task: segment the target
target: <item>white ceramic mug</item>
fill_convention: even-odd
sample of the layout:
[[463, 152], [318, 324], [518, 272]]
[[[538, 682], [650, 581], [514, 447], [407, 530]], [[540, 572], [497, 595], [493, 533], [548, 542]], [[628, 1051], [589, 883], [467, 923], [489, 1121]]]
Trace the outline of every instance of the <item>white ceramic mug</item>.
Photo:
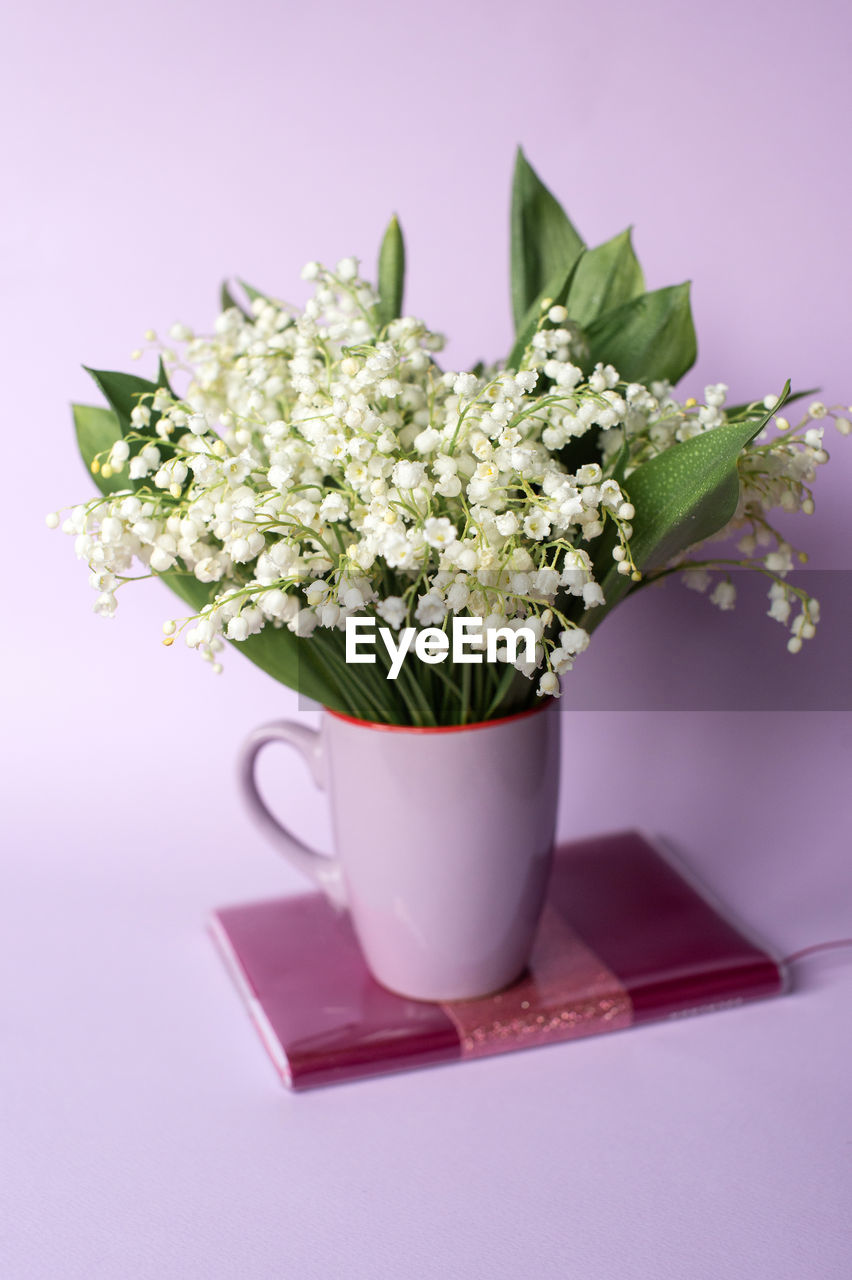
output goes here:
[[[522, 973], [528, 958], [544, 900], [552, 859], [559, 781], [559, 711], [555, 700], [533, 710], [500, 720], [466, 726], [426, 729], [378, 725], [325, 711], [319, 731], [284, 720], [256, 729], [245, 745], [241, 759], [241, 781], [252, 813], [292, 864], [311, 878], [338, 908], [348, 907], [366, 962], [379, 983], [409, 998], [440, 1001], [478, 997], [505, 987]], [[291, 833], [267, 807], [256, 786], [255, 763], [260, 750], [273, 741], [295, 746], [307, 762], [315, 784], [330, 794], [336, 856], [316, 852]]]

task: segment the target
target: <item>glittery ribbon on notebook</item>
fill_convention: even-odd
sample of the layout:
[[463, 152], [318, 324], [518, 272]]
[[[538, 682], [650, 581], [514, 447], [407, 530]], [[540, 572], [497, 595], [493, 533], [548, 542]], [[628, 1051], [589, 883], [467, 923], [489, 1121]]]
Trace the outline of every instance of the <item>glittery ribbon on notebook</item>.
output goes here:
[[598, 1032], [629, 1027], [633, 1021], [631, 997], [616, 975], [593, 953], [550, 906], [543, 915], [529, 971], [507, 990], [484, 998], [444, 1003], [442, 1007], [457, 1029], [463, 1058], [479, 1057], [510, 1050], [578, 1038]]

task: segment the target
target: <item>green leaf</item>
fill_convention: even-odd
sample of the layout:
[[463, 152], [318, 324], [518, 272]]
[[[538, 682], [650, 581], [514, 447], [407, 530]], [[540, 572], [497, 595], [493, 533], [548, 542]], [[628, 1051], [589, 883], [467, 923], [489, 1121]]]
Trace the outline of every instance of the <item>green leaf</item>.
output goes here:
[[215, 583], [206, 584], [201, 582], [188, 571], [175, 569], [155, 575], [163, 582], [189, 606], [193, 614], [198, 613], [207, 604], [211, 601], [219, 584]]
[[[155, 383], [133, 374], [95, 370], [84, 366], [104, 395], [117, 417], [123, 432], [129, 428], [131, 411], [139, 403], [140, 395], [153, 393], [160, 387], [169, 387], [162, 361], [160, 361], [157, 383]], [[157, 415], [152, 415], [152, 424], [155, 420]]]
[[157, 386], [165, 388], [173, 395], [174, 395], [168, 376], [164, 361], [161, 355], [158, 362], [158, 369]]
[[[521, 322], [514, 345], [506, 361], [506, 368], [518, 370], [523, 355], [540, 323], [542, 311], [542, 303], [545, 298], [551, 299], [554, 304], [565, 305], [574, 280], [584, 256], [585, 251], [581, 250], [578, 256], [568, 270], [555, 277], [545, 285], [539, 296], [532, 302]], [[548, 327], [553, 327], [549, 322], [545, 322]]]
[[570, 318], [585, 327], [603, 313], [630, 301], [643, 293], [645, 287], [643, 272], [633, 249], [630, 228], [610, 240], [586, 252], [582, 258], [566, 304]]
[[397, 218], [394, 214], [385, 233], [381, 247], [378, 264], [378, 300], [377, 313], [379, 324], [383, 327], [402, 315], [405, 266], [405, 252], [403, 235]]
[[125, 472], [105, 479], [101, 471], [92, 474], [91, 465], [95, 458], [110, 450], [113, 444], [123, 436], [116, 413], [106, 407], [72, 404], [72, 410], [78, 447], [82, 458], [91, 476], [101, 493], [108, 494], [129, 488]]
[[335, 674], [324, 668], [322, 650], [329, 637], [298, 638], [285, 627], [276, 629], [267, 624], [262, 631], [235, 646], [251, 661], [276, 680], [331, 709], [346, 712], [350, 711], [351, 705]]
[[248, 319], [252, 319], [246, 311], [235, 298], [230, 289], [228, 282], [224, 281], [221, 286], [220, 291], [220, 304], [222, 312], [233, 308], [238, 310]]
[[[636, 512], [630, 546], [637, 568], [643, 573], [666, 564], [686, 549], [713, 536], [729, 522], [737, 507], [740, 485], [736, 462], [743, 449], [759, 434], [775, 410], [741, 422], [726, 423], [673, 446], [635, 469], [626, 479], [626, 489]], [[591, 632], [634, 585], [627, 577], [618, 573], [611, 557], [615, 538], [614, 531], [602, 538], [595, 556], [595, 576], [602, 586], [606, 604], [585, 613], [581, 624]], [[789, 393], [789, 380], [779, 399], [779, 409]]]
[[266, 294], [258, 290], [244, 281], [240, 279], [238, 283], [252, 303], [258, 299], [263, 301], [272, 303], [272, 299]]
[[598, 317], [585, 330], [590, 352], [590, 365], [600, 361], [613, 364], [625, 381], [647, 382], [664, 379], [674, 384], [693, 366], [697, 355], [697, 346], [689, 299], [689, 282], [646, 293]]
[[584, 248], [584, 243], [557, 200], [538, 177], [519, 147], [517, 154], [513, 183], [510, 232], [512, 305], [515, 325], [519, 330], [534, 300], [544, 295], [544, 291], [549, 282], [565, 275]]

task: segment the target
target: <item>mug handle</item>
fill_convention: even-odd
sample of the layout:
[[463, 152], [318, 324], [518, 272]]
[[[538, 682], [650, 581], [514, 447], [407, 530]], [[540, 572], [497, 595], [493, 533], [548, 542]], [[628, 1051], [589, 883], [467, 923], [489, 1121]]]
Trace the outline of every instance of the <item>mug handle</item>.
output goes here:
[[338, 909], [345, 908], [346, 900], [342, 868], [337, 858], [319, 853], [294, 835], [268, 808], [257, 787], [255, 771], [257, 758], [264, 747], [271, 743], [282, 742], [294, 747], [307, 763], [314, 783], [321, 790], [325, 790], [325, 763], [321, 731], [283, 720], [261, 726], [251, 733], [243, 745], [239, 759], [239, 773], [242, 790], [250, 811], [260, 828], [272, 841], [295, 868], [314, 882]]

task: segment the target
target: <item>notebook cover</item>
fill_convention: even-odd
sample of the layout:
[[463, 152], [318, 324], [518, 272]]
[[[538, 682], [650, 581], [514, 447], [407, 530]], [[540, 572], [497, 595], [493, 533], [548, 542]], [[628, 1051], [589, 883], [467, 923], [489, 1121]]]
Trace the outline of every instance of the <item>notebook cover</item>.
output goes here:
[[570, 843], [557, 849], [547, 903], [528, 970], [514, 986], [483, 999], [436, 1004], [405, 999], [384, 989], [367, 972], [347, 914], [337, 912], [320, 893], [222, 908], [211, 917], [212, 932], [275, 1065], [288, 1085], [300, 1089], [435, 1063], [467, 1059], [600, 1033], [780, 993], [787, 985], [781, 963], [747, 937], [672, 858], [639, 833], [627, 832]]

